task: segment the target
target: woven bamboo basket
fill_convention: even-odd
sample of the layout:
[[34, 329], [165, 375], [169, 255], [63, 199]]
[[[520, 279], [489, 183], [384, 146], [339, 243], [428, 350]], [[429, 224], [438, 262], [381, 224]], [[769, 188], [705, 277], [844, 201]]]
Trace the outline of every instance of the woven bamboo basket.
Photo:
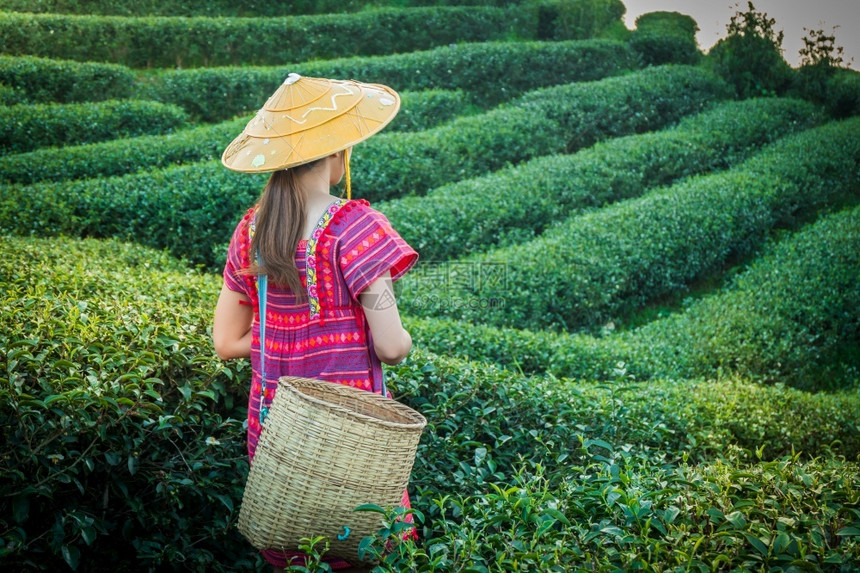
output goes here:
[[384, 507], [398, 507], [408, 484], [425, 418], [413, 409], [381, 395], [330, 382], [298, 377], [281, 377], [256, 449], [241, 505], [238, 524], [239, 531], [258, 549], [296, 551], [301, 538], [324, 535], [330, 542], [329, 555], [359, 563], [358, 546], [364, 537], [376, 533], [381, 526], [381, 515], [375, 512], [355, 512], [356, 506], [374, 504]]

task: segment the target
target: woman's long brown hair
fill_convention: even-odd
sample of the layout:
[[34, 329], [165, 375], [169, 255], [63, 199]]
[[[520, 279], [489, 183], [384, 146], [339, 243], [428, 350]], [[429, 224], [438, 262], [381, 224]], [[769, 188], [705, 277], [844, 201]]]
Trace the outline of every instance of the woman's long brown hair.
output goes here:
[[[250, 246], [251, 257], [251, 266], [244, 273], [257, 275], [266, 274], [272, 284], [288, 287], [300, 301], [305, 299], [305, 290], [294, 258], [303, 232], [306, 216], [306, 193], [296, 182], [295, 172], [313, 168], [317, 161], [284, 170], [274, 171], [268, 181], [261, 196], [256, 216], [255, 233]], [[257, 264], [255, 253], [259, 253], [262, 265]]]

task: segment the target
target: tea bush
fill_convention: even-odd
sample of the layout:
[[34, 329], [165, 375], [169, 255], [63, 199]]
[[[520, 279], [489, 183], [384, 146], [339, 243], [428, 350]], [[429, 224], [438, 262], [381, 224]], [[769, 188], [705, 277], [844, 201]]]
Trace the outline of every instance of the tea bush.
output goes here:
[[471, 103], [469, 94], [461, 90], [433, 89], [429, 90], [401, 93], [401, 108], [394, 120], [385, 128], [387, 132], [410, 132], [426, 130], [444, 123], [458, 117], [468, 115], [475, 112], [478, 108]]
[[605, 454], [625, 444], [627, 452], [655, 463], [675, 463], [684, 459], [708, 460], [725, 452], [729, 445], [754, 450], [771, 460], [797, 450], [810, 459], [828, 449], [855, 461], [860, 453], [860, 435], [856, 416], [860, 409], [860, 398], [855, 390], [816, 395], [779, 385], [765, 386], [734, 377], [718, 380], [655, 378], [645, 383], [635, 382], [622, 364], [597, 383], [590, 379], [573, 380], [551, 376], [532, 377], [467, 360], [444, 357], [416, 347], [407, 362], [387, 370], [388, 378], [398, 394], [396, 398], [425, 414], [433, 426], [420, 447], [417, 474], [455, 492], [457, 485], [474, 485], [476, 474], [456, 475], [464, 450], [485, 447], [494, 457], [515, 460], [519, 455], [554, 469], [582, 461], [581, 438], [611, 443], [613, 447], [595, 444], [595, 451]]
[[[617, 382], [600, 385], [495, 374], [479, 366], [436, 358], [419, 372], [409, 366], [397, 368], [391, 383], [406, 394], [401, 398], [423, 411], [432, 424], [420, 445], [413, 476], [413, 504], [425, 517], [419, 545], [408, 542], [384, 561], [386, 570], [403, 570], [409, 566], [441, 571], [468, 564], [494, 571], [523, 569], [566, 570], [592, 562], [629, 570], [648, 563], [660, 567], [679, 559], [699, 571], [719, 556], [736, 568], [752, 562], [788, 563], [806, 554], [812, 563], [850, 563], [857, 559], [858, 546], [851, 538], [858, 516], [852, 510], [858, 476], [857, 392], [819, 397], [782, 387], [767, 387], [736, 381], [631, 383], [621, 371]], [[852, 462], [815, 455], [828, 449], [810, 442], [812, 462], [800, 462], [801, 454], [762, 463], [786, 454], [816, 423], [795, 433], [793, 424], [806, 424], [808, 412], [831, 428], [825, 432], [841, 452], [843, 435], [855, 444], [846, 451]], [[806, 535], [810, 514], [829, 520], [828, 534]], [[672, 452], [683, 456], [678, 467], [665, 456], [661, 443], [675, 442]], [[705, 461], [717, 456], [726, 460], [688, 466], [685, 460], [702, 455]], [[795, 502], [760, 505], [765, 498], [782, 499], [787, 492]], [[701, 567], [686, 544], [697, 546]], [[837, 506], [827, 509], [830, 491]]]
[[486, 109], [537, 87], [606, 78], [637, 67], [636, 55], [626, 44], [607, 40], [584, 40], [563, 42], [491, 42], [459, 44], [403, 54], [304, 62], [287, 67], [254, 67], [204, 68], [185, 70], [166, 70], [141, 80], [141, 93], [149, 98], [182, 106], [190, 115], [203, 121], [218, 121], [257, 110], [291, 71], [309, 77], [350, 78], [392, 86], [397, 90], [460, 89], [471, 95], [472, 103]]
[[[599, 563], [627, 570], [645, 563], [663, 567], [684, 550], [681, 560], [701, 571], [718, 556], [739, 568], [753, 562], [788, 563], [806, 555], [811, 563], [849, 564], [857, 560], [859, 546], [851, 540], [858, 515], [852, 511], [858, 480], [860, 398], [855, 391], [826, 395], [813, 395], [781, 386], [767, 387], [736, 380], [632, 382], [622, 367], [612, 374], [616, 381], [600, 384], [502, 374], [475, 364], [436, 357], [419, 369], [424, 353], [414, 351], [406, 365], [392, 369], [391, 385], [404, 393], [400, 398], [424, 413], [432, 423], [421, 442], [413, 475], [413, 504], [425, 517], [419, 544], [406, 543], [384, 560], [384, 570], [446, 570], [467, 564], [493, 571], [528, 570], [540, 563], [542, 570], [566, 570], [584, 563]], [[796, 503], [770, 505], [766, 518], [755, 510], [765, 498], [780, 499], [789, 491]], [[807, 536], [809, 514], [830, 520], [822, 535]], [[855, 463], [817, 455], [830, 451], [827, 442]], [[799, 446], [812, 462], [800, 462]], [[814, 430], [819, 423], [827, 427], [822, 436]], [[702, 459], [698, 465], [687, 466], [687, 459]], [[562, 488], [558, 495], [545, 495], [554, 487]], [[691, 558], [698, 549], [702, 565]], [[681, 532], [699, 531], [689, 538]]]
[[[250, 118], [246, 117], [208, 126], [198, 126], [164, 135], [129, 138], [99, 143], [53, 149], [44, 149], [0, 157], [0, 178], [11, 183], [31, 184], [41, 181], [58, 181], [120, 175], [172, 165], [217, 159], [233, 138], [240, 133]], [[402, 110], [390, 129], [401, 131], [424, 129], [447, 120], [456, 112], [467, 110], [466, 95], [458, 91], [431, 90], [426, 92], [403, 92], [402, 97]]]
[[8, 86], [4, 84], [0, 84], [0, 106], [10, 106], [22, 103], [26, 101], [26, 96], [21, 89]]
[[454, 496], [424, 489], [418, 502], [430, 508], [417, 519], [424, 522], [424, 542], [406, 541], [388, 553], [379, 550], [384, 544], [399, 540], [391, 517], [377, 536], [365, 540], [370, 556], [382, 556], [381, 571], [573, 571], [685, 570], [707, 572], [724, 565], [726, 570], [853, 570], [860, 559], [860, 546], [856, 540], [859, 525], [855, 507], [858, 464], [820, 458], [804, 464], [793, 455], [768, 463], [750, 461], [750, 456], [736, 453], [711, 463], [673, 468], [623, 459], [612, 464], [598, 457], [576, 468], [577, 476], [548, 472], [539, 464], [517, 464], [513, 480], [470, 495]]
[[408, 275], [400, 282], [404, 288], [403, 309], [420, 316], [450, 316], [493, 325], [595, 331], [610, 322], [622, 323], [624, 315], [658, 298], [685, 292], [692, 281], [720, 272], [725, 264], [754, 252], [774, 227], [790, 225], [824, 207], [852, 195], [858, 183], [857, 161], [860, 156], [860, 121], [853, 119], [817, 128], [778, 141], [743, 164], [724, 173], [698, 177], [564, 221], [529, 243], [457, 260], [467, 268], [492, 263], [505, 263], [505, 281], [441, 286]]
[[[572, 150], [612, 136], [629, 132], [642, 132], [656, 129], [689, 114], [688, 109], [700, 110], [728, 96], [727, 86], [717, 78], [696, 67], [676, 65], [667, 65], [639, 71], [622, 78], [612, 78], [586, 85], [555, 86], [529, 92], [514, 103], [518, 107], [538, 114], [543, 113], [558, 122], [568, 135], [567, 151]], [[621, 109], [607, 109], [604, 115], [584, 121], [594, 109], [606, 106], [610, 102], [617, 104]], [[602, 97], [596, 93], [594, 88], [605, 90]], [[578, 130], [576, 136], [571, 135], [572, 130]], [[643, 98], [650, 102], [643, 105]]]
[[209, 569], [210, 561], [248, 562], [247, 548], [233, 528], [248, 465], [241, 427], [248, 394], [233, 379], [246, 370], [240, 362], [227, 369], [213, 357], [208, 329], [219, 284], [213, 278], [189, 272], [165, 255], [128, 244], [60, 241], [36, 243], [3, 239], [1, 322], [12, 327], [0, 331], [0, 435], [0, 492], [1, 563], [14, 570], [64, 569], [86, 564], [86, 569], [112, 568], [132, 556], [136, 569], [170, 564]]
[[[427, 318], [403, 314], [404, 327], [411, 333], [415, 345], [439, 355], [491, 363], [524, 375], [553, 375], [600, 380], [609, 377], [617, 364], [628, 357], [623, 347], [606, 342], [597, 337], [584, 334], [571, 334], [511, 327], [499, 327], [449, 318]], [[426, 272], [419, 266], [411, 272], [419, 273]], [[641, 377], [641, 372], [636, 371], [637, 378]]]
[[[856, 559], [857, 545], [849, 541], [856, 515], [848, 511], [856, 495], [860, 400], [855, 392], [816, 396], [783, 387], [766, 387], [744, 382], [651, 381], [646, 384], [632, 383], [622, 369], [613, 374], [617, 381], [598, 385], [545, 378], [529, 379], [439, 357], [419, 370], [410, 364], [422, 362], [422, 353], [414, 351], [408, 365], [392, 369], [391, 385], [404, 394], [399, 398], [424, 412], [431, 424], [420, 445], [413, 476], [413, 505], [426, 515], [418, 547], [409, 543], [384, 561], [388, 571], [434, 564], [440, 571], [470, 563], [493, 571], [530, 570], [536, 558], [545, 570], [554, 564], [566, 571], [576, 564], [600, 562], [628, 571], [639, 560], [657, 565], [673, 559], [658, 549], [689, 543], [705, 550], [704, 564], [725, 552], [724, 560], [739, 567], [754, 557], [776, 564], [785, 550], [793, 560], [808, 550], [800, 545], [809, 541], [818, 562], [850, 563]], [[825, 439], [856, 463], [818, 458], [808, 463], [799, 463], [800, 453], [789, 460], [749, 463], [750, 458], [771, 460], [793, 450], [819, 422], [829, 425]], [[804, 493], [801, 510], [780, 506], [766, 519], [750, 509], [777, 490]], [[800, 522], [808, 519], [808, 513], [830, 516], [829, 537], [806, 537]], [[544, 486], [566, 488], [574, 483], [576, 488], [547, 499]], [[835, 510], [819, 512], [828, 502], [826, 491], [838, 492]], [[547, 484], [533, 476], [521, 480], [520, 467], [546, 475]], [[824, 451], [816, 435], [804, 457]], [[665, 511], [663, 522], [648, 513], [654, 505]], [[702, 534], [687, 541], [680, 531], [692, 528]], [[819, 420], [795, 433], [795, 425], [808, 422], [807, 414]], [[732, 498], [719, 501], [711, 495], [719, 491]], [[635, 467], [654, 479], [640, 481]], [[730, 495], [730, 480], [739, 487], [736, 497]], [[686, 466], [687, 459], [701, 459], [699, 466]], [[719, 541], [726, 536], [737, 537], [728, 546]], [[768, 550], [778, 536], [782, 538], [771, 554]], [[718, 455], [729, 462], [707, 463]], [[854, 445], [843, 451], [843, 437]], [[810, 486], [823, 481], [829, 484], [820, 489]], [[677, 480], [669, 476], [677, 472], [686, 477]], [[788, 517], [781, 526], [775, 515]], [[737, 446], [747, 453], [735, 456]]]
[[[248, 361], [221, 363], [212, 352], [208, 329], [221, 281], [192, 271], [161, 253], [113, 241], [3, 239], [1, 321], [15, 326], [0, 332], [0, 420], [0, 456], [9, 462], [0, 466], [0, 558], [5, 566], [39, 570], [78, 564], [91, 568], [252, 570], [258, 558], [234, 528], [247, 468], [242, 422], [247, 398]], [[600, 476], [599, 461], [612, 476], [635, 465], [644, 471], [671, 474], [674, 461], [705, 460], [738, 446], [771, 461], [799, 447], [806, 457], [826, 451], [853, 459], [860, 453], [856, 423], [860, 409], [855, 392], [818, 397], [780, 387], [763, 387], [738, 380], [725, 382], [655, 380], [645, 384], [632, 384], [622, 371], [606, 384], [521, 376], [484, 365], [440, 357], [416, 348], [407, 361], [386, 371], [397, 398], [421, 410], [431, 423], [422, 439], [414, 473], [415, 504], [434, 520], [424, 532], [428, 547], [446, 525], [466, 542], [470, 539], [461, 525], [493, 527], [495, 513], [460, 523], [447, 504], [462, 495], [491, 500], [493, 482], [503, 491], [518, 485], [516, 467], [543, 468], [554, 473], [553, 485]], [[793, 464], [831, 493], [827, 515], [815, 511], [816, 493], [797, 496], [796, 519], [840, 531], [843, 494], [826, 461]], [[488, 537], [469, 560], [495, 549], [494, 540]], [[589, 530], [591, 521], [574, 513], [567, 519]], [[623, 532], [638, 533], [635, 523], [616, 523]], [[530, 559], [528, 550], [514, 546], [515, 559]], [[857, 479], [853, 465], [842, 463], [847, 479]], [[760, 488], [774, 481], [762, 474]], [[529, 522], [536, 532], [543, 520]], [[824, 541], [804, 541], [817, 548]], [[850, 544], [839, 549], [851, 556]]]
[[525, 4], [529, 8], [537, 10], [537, 32], [538, 38], [548, 40], [560, 40], [589, 38], [604, 34], [615, 26], [623, 26], [622, 21], [626, 9], [621, 0], [536, 0]]
[[651, 12], [640, 15], [635, 21], [636, 29], [631, 33], [629, 41], [631, 45], [641, 56], [645, 65], [660, 65], [668, 63], [686, 64], [695, 65], [701, 61], [702, 55], [698, 48], [696, 37], [698, 26], [694, 19], [689, 16], [675, 12]]
[[[797, 100], [771, 98], [718, 104], [713, 109], [682, 119], [676, 127], [662, 132], [614, 138], [572, 155], [539, 157], [519, 165], [480, 177], [459, 181], [434, 189], [425, 197], [406, 197], [378, 203], [374, 207], [385, 213], [399, 233], [419, 252], [424, 263], [435, 263], [532, 239], [555, 221], [589, 208], [640, 195], [650, 188], [668, 184], [678, 179], [711, 170], [725, 168], [743, 160], [761, 146], [787, 134], [811, 127], [822, 120], [822, 115], [810, 104]], [[471, 224], [463, 224], [466, 214]]]
[[0, 13], [0, 51], [9, 55], [25, 55], [85, 61], [104, 61], [136, 68], [162, 67], [166, 68], [235, 65], [281, 65], [285, 63], [359, 55], [373, 55], [422, 50], [457, 42], [481, 42], [511, 38], [536, 39], [536, 22], [533, 14], [520, 8], [470, 7], [436, 7], [404, 9], [383, 9], [353, 13], [273, 18], [139, 17], [43, 14]]
[[26, 56], [14, 56], [0, 55], [0, 82], [21, 92], [21, 100], [26, 103], [70, 103], [127, 98], [133, 96], [135, 79], [134, 73], [126, 67], [114, 64], [70, 61]]
[[455, 120], [443, 126], [423, 132], [410, 134], [382, 134], [367, 141], [355, 156], [353, 191], [371, 200], [386, 199], [415, 193], [421, 195], [440, 185], [486, 173], [542, 155], [575, 151], [610, 137], [659, 129], [720, 99], [726, 93], [722, 82], [713, 76], [696, 68], [679, 66], [668, 66], [648, 69], [622, 77], [535, 90], [510, 103], [482, 115]]
[[20, 105], [0, 108], [0, 149], [6, 153], [20, 153], [43, 147], [70, 145], [148, 134], [162, 134], [183, 126], [187, 119], [183, 110], [177, 106], [159, 103], [128, 100], [116, 100], [94, 103]]

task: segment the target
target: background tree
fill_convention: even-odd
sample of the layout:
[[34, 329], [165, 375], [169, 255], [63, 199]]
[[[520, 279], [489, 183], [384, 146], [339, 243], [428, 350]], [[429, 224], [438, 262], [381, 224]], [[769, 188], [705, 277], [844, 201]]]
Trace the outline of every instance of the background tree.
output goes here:
[[802, 39], [805, 45], [798, 51], [801, 58], [801, 66], [797, 72], [795, 80], [796, 91], [799, 96], [814, 102], [824, 105], [830, 115], [837, 118], [843, 118], [860, 113], [860, 74], [849, 69], [843, 58], [843, 48], [836, 44], [836, 29], [840, 26], [834, 26], [828, 35], [823, 29], [812, 29], [804, 28], [806, 34]]
[[792, 70], [782, 56], [783, 32], [774, 30], [775, 21], [764, 13], [756, 11], [752, 2], [748, 2], [748, 11], [738, 11], [732, 16], [727, 28], [728, 32], [727, 37], [717, 42], [708, 55], [707, 61], [711, 67], [735, 88], [736, 96], [741, 99], [766, 95], [781, 95], [788, 90], [792, 82]]
[[842, 47], [836, 45], [835, 31], [840, 26], [834, 26], [832, 34], [826, 35], [822, 29], [817, 30], [802, 28], [808, 34], [803, 37], [804, 47], [799, 50], [802, 67], [812, 67], [816, 66], [825, 68], [829, 70], [840, 67], [844, 62], [842, 57], [843, 51]]

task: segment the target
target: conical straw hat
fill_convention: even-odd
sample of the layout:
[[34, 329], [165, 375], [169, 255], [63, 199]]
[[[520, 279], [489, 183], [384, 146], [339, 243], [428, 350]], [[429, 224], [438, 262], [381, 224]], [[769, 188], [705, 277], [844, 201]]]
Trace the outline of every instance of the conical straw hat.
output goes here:
[[231, 170], [251, 173], [276, 171], [316, 160], [353, 146], [378, 132], [394, 118], [400, 107], [400, 96], [387, 86], [357, 82], [304, 77], [291, 73], [236, 139], [222, 153], [222, 163]]

